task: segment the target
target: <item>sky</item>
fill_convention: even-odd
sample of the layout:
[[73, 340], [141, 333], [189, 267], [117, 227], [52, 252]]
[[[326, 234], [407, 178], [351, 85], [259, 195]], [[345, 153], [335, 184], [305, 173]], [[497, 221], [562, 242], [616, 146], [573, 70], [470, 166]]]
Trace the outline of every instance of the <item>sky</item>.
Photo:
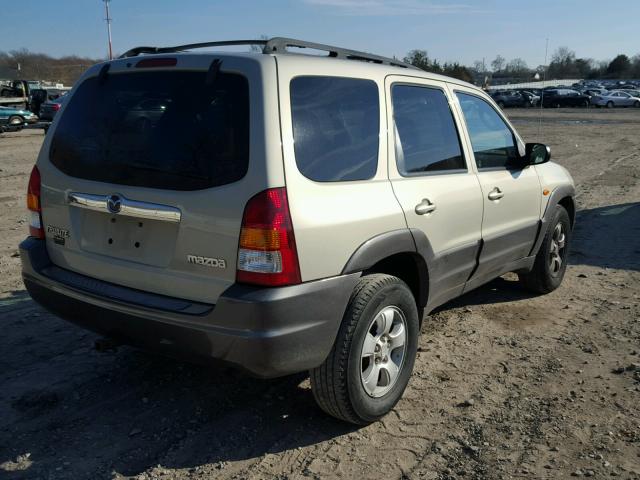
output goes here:
[[[413, 49], [426, 49], [431, 57], [443, 61], [456, 61], [469, 65], [485, 57], [487, 68], [498, 53], [509, 60], [520, 56], [531, 68], [544, 63], [546, 38], [549, 38], [549, 57], [558, 46], [568, 46], [580, 57], [609, 60], [621, 52], [630, 56], [640, 53], [640, 2], [625, 0], [554, 0], [521, 1], [493, 0], [477, 1], [465, 0], [269, 0], [111, 0], [111, 8], [114, 51], [121, 52], [138, 45], [165, 46], [215, 40], [285, 36], [335, 45], [400, 58]], [[105, 57], [107, 50], [104, 4], [101, 0], [5, 0], [0, 2], [0, 52], [23, 48], [56, 56], [75, 54], [97, 58]]]

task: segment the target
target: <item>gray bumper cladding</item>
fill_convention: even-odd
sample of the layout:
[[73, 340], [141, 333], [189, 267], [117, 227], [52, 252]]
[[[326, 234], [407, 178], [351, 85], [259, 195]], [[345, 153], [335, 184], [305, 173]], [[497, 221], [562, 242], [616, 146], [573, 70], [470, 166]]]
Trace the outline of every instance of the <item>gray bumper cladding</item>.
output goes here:
[[215, 306], [143, 292], [112, 284], [64, 270], [51, 264], [43, 241], [30, 238], [20, 244], [24, 284], [34, 300], [53, 313], [83, 327], [125, 343], [171, 355], [196, 359], [214, 359], [230, 363], [260, 377], [271, 378], [299, 372], [318, 366], [324, 361], [332, 347], [350, 295], [361, 274], [356, 273], [280, 288], [264, 288], [235, 284], [222, 294]]

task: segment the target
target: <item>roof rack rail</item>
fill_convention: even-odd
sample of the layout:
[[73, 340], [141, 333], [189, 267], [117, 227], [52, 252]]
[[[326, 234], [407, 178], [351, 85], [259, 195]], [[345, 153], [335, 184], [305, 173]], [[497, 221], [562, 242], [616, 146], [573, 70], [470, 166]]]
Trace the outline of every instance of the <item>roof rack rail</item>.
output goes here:
[[287, 51], [291, 47], [303, 49], [306, 48], [328, 52], [329, 57], [352, 60], [356, 60], [405, 68], [418, 69], [418, 68], [410, 64], [391, 58], [376, 55], [360, 51], [352, 50], [328, 45], [289, 38], [277, 37], [268, 40], [264, 46], [263, 53], [278, 53], [282, 54], [293, 53], [298, 53]]
[[134, 57], [143, 54], [151, 54], [174, 53], [193, 49], [223, 46], [248, 45], [266, 45], [267, 40], [232, 40], [230, 41], [220, 41], [188, 44], [170, 47], [158, 47], [142, 46], [133, 48], [127, 51], [118, 58], [123, 58]]
[[122, 54], [120, 58], [134, 57], [143, 54], [156, 54], [180, 52], [194, 49], [224, 46], [251, 45], [263, 46], [263, 54], [277, 53], [282, 54], [299, 54], [299, 52], [291, 52], [288, 48], [310, 49], [327, 52], [329, 57], [334, 58], [369, 62], [419, 70], [419, 68], [407, 63], [394, 59], [359, 51], [346, 49], [329, 45], [282, 37], [276, 37], [266, 40], [239, 40], [219, 41], [189, 44], [170, 47], [154, 47], [144, 46], [133, 48]]

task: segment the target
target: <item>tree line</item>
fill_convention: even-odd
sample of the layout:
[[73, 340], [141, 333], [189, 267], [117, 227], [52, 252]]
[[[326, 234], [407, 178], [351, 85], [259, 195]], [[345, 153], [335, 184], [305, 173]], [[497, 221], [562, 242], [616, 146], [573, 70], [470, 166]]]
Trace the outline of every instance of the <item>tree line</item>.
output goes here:
[[612, 61], [597, 61], [591, 58], [578, 58], [573, 50], [566, 47], [559, 47], [553, 54], [548, 66], [540, 65], [531, 69], [523, 58], [515, 58], [508, 61], [500, 54], [487, 64], [483, 61], [478, 60], [474, 62], [472, 66], [463, 66], [457, 62], [449, 63], [441, 63], [435, 59], [429, 57], [428, 52], [424, 50], [412, 50], [402, 60], [426, 71], [443, 74], [473, 83], [484, 83], [484, 80], [495, 83], [503, 83], [507, 81], [533, 81], [538, 73], [538, 78], [557, 79], [571, 79], [575, 78], [594, 79], [640, 79], [640, 53], [630, 58], [624, 54], [617, 55]]
[[[590, 79], [640, 79], [640, 53], [630, 58], [622, 53], [610, 61], [599, 61], [589, 58], [578, 58], [575, 53], [567, 47], [559, 47], [553, 54], [548, 66], [540, 65], [531, 69], [521, 57], [508, 60], [499, 54], [487, 64], [483, 61], [475, 61], [470, 67], [457, 62], [441, 62], [429, 56], [426, 50], [412, 50], [404, 57], [404, 61], [426, 71], [446, 75], [472, 83], [482, 84], [486, 80], [492, 83], [504, 83], [508, 81], [531, 81], [537, 73], [539, 78], [556, 79], [581, 78]], [[0, 52], [0, 77], [2, 72], [10, 72], [17, 78], [33, 80], [45, 80], [71, 86], [89, 66], [104, 61], [104, 59], [83, 57], [72, 55], [56, 58], [40, 53], [36, 53], [22, 49], [8, 52]]]
[[72, 55], [55, 58], [46, 54], [30, 52], [27, 48], [8, 52], [0, 51], [0, 80], [4, 72], [18, 79], [35, 80], [43, 80], [56, 83], [62, 83], [68, 86], [72, 85], [88, 67], [94, 64], [105, 61], [105, 59], [88, 58]]

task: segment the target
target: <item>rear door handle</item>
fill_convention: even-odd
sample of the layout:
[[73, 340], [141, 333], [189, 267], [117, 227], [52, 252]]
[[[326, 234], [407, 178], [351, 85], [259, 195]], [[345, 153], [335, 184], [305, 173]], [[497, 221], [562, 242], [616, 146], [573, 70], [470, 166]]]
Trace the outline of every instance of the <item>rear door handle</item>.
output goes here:
[[503, 198], [504, 194], [498, 187], [495, 187], [488, 195], [488, 199], [494, 201]]
[[424, 215], [432, 212], [436, 210], [436, 205], [430, 201], [431, 200], [424, 198], [419, 204], [415, 206], [415, 213], [419, 215]]

